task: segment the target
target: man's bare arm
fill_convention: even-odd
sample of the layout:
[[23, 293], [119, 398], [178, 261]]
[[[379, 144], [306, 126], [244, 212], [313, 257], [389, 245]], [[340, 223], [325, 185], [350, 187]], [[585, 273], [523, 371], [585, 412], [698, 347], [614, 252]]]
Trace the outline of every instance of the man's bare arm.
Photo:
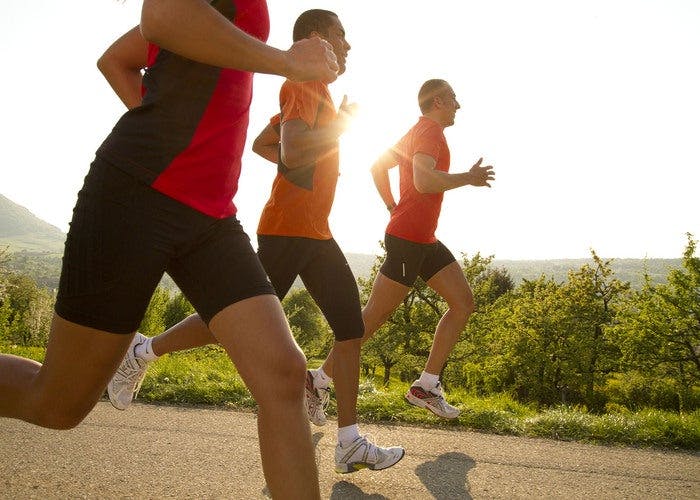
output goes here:
[[451, 173], [440, 171], [436, 169], [436, 160], [432, 157], [423, 153], [415, 153], [413, 160], [413, 170], [414, 184], [417, 191], [424, 194], [444, 192], [448, 190], [467, 185], [492, 187], [488, 183], [496, 178], [492, 166], [481, 167], [482, 159], [481, 158], [473, 165], [469, 171], [458, 173]]
[[224, 68], [233, 68], [246, 71], [280, 75], [296, 81], [316, 80], [331, 82], [337, 77], [338, 66], [331, 44], [318, 38], [309, 38], [296, 43], [287, 51], [276, 49], [247, 34], [235, 26], [204, 0], [143, 0], [140, 28], [145, 39], [189, 59]]
[[129, 110], [140, 105], [142, 100], [141, 90], [142, 82], [142, 70], [147, 66], [147, 58], [148, 44], [141, 34], [138, 25], [113, 43], [98, 60], [97, 66], [112, 88]]
[[375, 186], [387, 209], [391, 212], [396, 207], [396, 203], [391, 188], [389, 176], [389, 170], [397, 165], [398, 161], [393, 150], [389, 149], [377, 159], [371, 168], [371, 172]]
[[287, 167], [292, 169], [309, 165], [339, 146], [337, 141], [345, 131], [356, 110], [356, 105], [347, 103], [347, 96], [344, 97], [338, 111], [337, 118], [325, 126], [314, 128], [309, 127], [302, 119], [286, 120], [281, 127], [281, 159]]
[[255, 153], [273, 163], [277, 164], [279, 160], [279, 153], [280, 135], [276, 127], [272, 124], [268, 123], [253, 142], [252, 148]]

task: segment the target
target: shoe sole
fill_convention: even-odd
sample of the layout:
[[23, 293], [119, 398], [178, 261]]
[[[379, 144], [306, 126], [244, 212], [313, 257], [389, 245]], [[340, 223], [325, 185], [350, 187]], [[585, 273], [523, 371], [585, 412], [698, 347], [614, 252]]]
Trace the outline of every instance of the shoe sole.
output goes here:
[[376, 464], [370, 464], [362, 462], [355, 462], [341, 465], [337, 464], [335, 470], [337, 473], [344, 474], [356, 472], [363, 469], [367, 469], [373, 471], [384, 470], [393, 466], [397, 464], [405, 455], [405, 450], [402, 450], [401, 455], [393, 462], [388, 465], [378, 468]]
[[112, 392], [111, 392], [108, 387], [107, 393], [111, 404], [114, 408], [118, 410], [123, 411], [127, 408], [126, 406], [122, 407], [121, 406], [121, 405], [117, 403], [115, 399], [113, 399]]
[[426, 403], [421, 399], [414, 396], [410, 391], [405, 394], [405, 399], [410, 405], [425, 409], [429, 411], [435, 415], [442, 418], [449, 419], [453, 419], [458, 418], [461, 413], [460, 412], [453, 416], [450, 416], [438, 413], [432, 406]]

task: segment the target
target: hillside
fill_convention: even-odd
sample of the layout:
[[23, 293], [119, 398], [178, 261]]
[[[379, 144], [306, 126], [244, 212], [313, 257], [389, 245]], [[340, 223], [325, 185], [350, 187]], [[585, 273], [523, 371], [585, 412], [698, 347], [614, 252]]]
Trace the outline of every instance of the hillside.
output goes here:
[[11, 253], [21, 251], [60, 254], [63, 252], [63, 247], [66, 235], [58, 228], [38, 218], [27, 209], [17, 204], [0, 194], [0, 249], [7, 247]]

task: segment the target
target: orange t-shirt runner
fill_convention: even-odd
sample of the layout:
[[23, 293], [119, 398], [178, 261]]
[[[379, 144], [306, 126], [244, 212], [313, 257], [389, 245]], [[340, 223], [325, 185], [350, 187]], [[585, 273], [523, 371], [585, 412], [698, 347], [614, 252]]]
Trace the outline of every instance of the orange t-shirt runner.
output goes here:
[[413, 177], [413, 158], [416, 153], [422, 153], [432, 157], [436, 160], [436, 170], [448, 172], [450, 164], [450, 152], [441, 126], [432, 119], [422, 116], [419, 120], [399, 141], [393, 148], [393, 152], [399, 164], [400, 176], [400, 194], [399, 203], [392, 212], [390, 221], [386, 230], [387, 234], [417, 243], [433, 243], [437, 241], [435, 234], [442, 205], [443, 193], [423, 194], [416, 190]]
[[[339, 172], [338, 142], [319, 155], [316, 161], [308, 165], [292, 169], [287, 168], [280, 160], [278, 167], [278, 173], [274, 181], [269, 199], [262, 212], [257, 233], [263, 235], [303, 237], [321, 240], [327, 240], [333, 238], [327, 221], [333, 203]], [[281, 124], [290, 120], [301, 119], [312, 129], [325, 126], [336, 118], [336, 111], [326, 83], [317, 82], [305, 82], [301, 83], [285, 81], [280, 91]]]

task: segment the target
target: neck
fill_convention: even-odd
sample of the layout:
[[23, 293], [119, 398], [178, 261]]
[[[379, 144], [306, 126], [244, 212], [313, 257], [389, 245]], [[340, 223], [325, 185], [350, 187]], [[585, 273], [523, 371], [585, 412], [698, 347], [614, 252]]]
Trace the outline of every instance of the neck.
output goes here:
[[422, 116], [431, 120], [439, 124], [443, 129], [446, 128], [446, 124], [440, 119], [437, 113], [431, 112], [427, 112], [429, 113], [424, 113]]

